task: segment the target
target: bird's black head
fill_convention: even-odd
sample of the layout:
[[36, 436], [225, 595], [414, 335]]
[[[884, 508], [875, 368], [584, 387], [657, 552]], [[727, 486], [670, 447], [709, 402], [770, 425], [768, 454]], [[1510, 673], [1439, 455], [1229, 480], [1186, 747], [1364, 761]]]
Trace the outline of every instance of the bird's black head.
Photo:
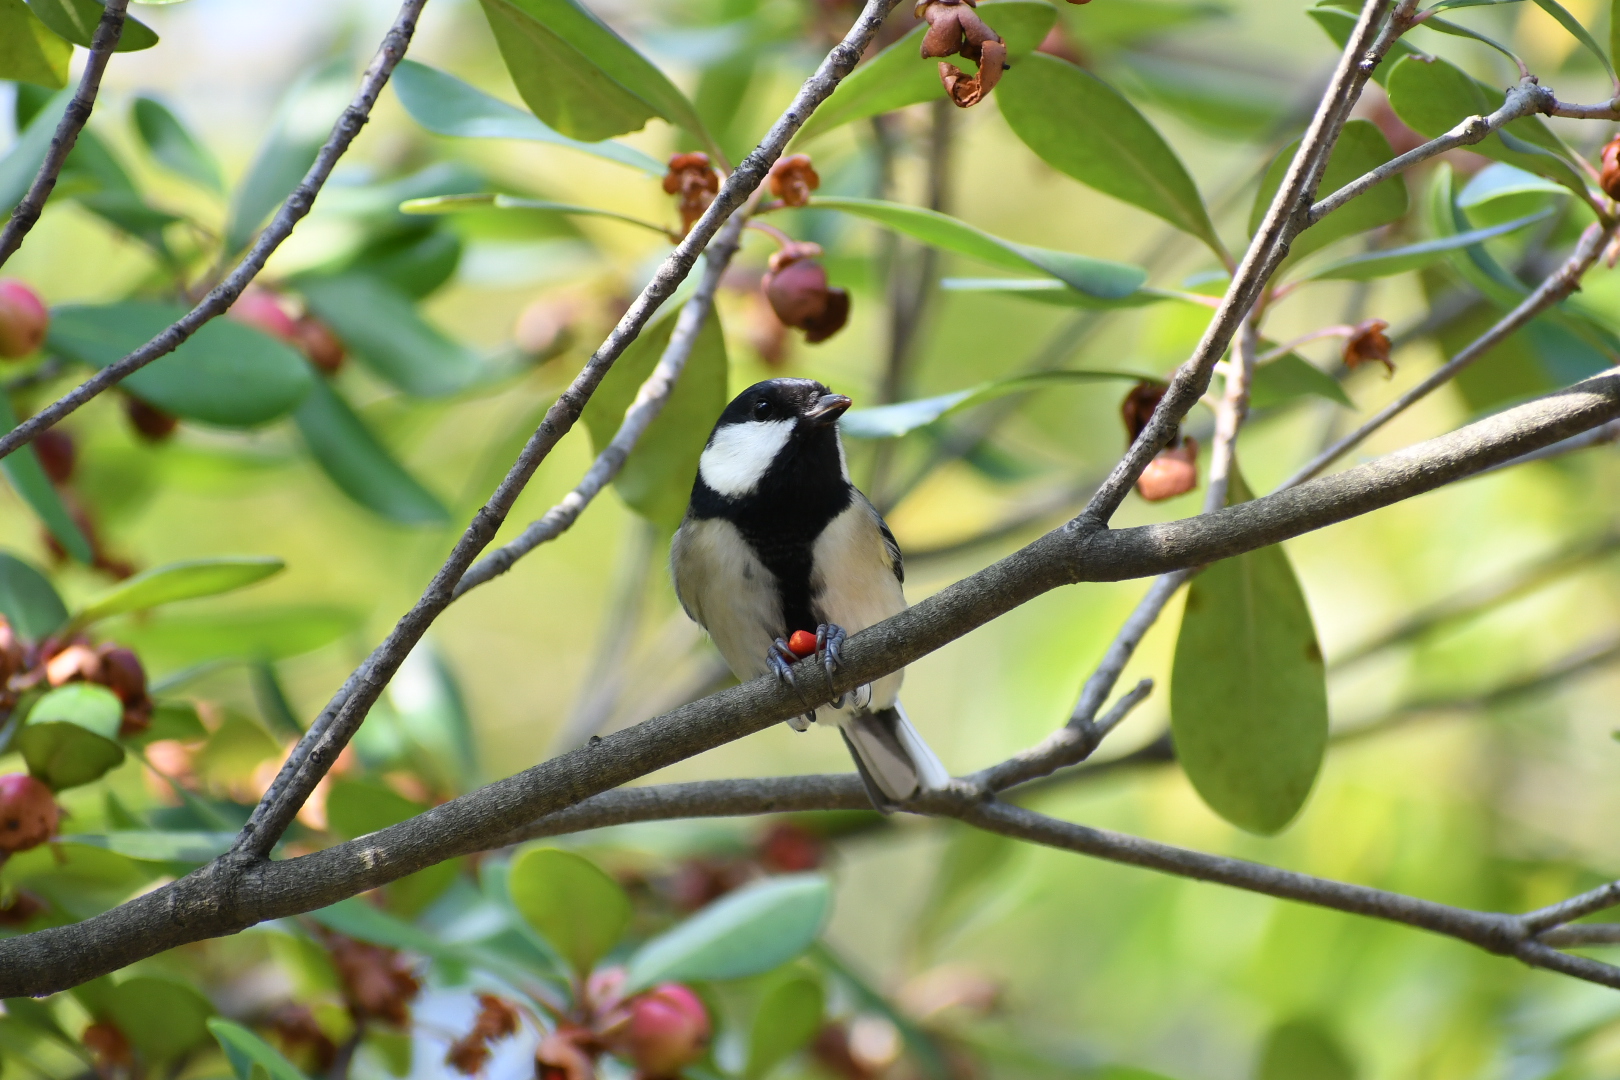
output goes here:
[[804, 487], [847, 487], [848, 480], [836, 422], [852, 402], [848, 397], [831, 393], [825, 385], [809, 379], [779, 378], [757, 383], [738, 395], [720, 415], [700, 460], [699, 483], [725, 499], [735, 500], [757, 495], [764, 486], [785, 494]]

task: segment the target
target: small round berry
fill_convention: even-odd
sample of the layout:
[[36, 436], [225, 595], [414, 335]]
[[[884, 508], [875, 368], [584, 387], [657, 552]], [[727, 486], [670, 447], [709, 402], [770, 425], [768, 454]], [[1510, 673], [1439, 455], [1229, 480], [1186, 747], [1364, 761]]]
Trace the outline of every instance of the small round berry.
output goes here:
[[27, 356], [36, 351], [45, 341], [50, 319], [49, 312], [37, 294], [27, 285], [17, 279], [0, 279], [0, 358], [16, 359]]
[[803, 658], [815, 653], [817, 648], [817, 638], [815, 634], [803, 630], [799, 630], [792, 633], [788, 640], [788, 648], [797, 656]]
[[33, 848], [49, 840], [56, 832], [59, 814], [53, 793], [45, 784], [24, 772], [0, 776], [0, 854], [9, 854]]

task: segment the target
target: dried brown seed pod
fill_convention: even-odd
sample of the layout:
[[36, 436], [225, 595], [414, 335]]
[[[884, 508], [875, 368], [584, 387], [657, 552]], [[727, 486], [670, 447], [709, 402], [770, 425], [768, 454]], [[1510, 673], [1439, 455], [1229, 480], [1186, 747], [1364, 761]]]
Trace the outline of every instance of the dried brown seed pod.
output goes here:
[[811, 192], [819, 188], [820, 178], [812, 165], [810, 156], [806, 154], [794, 154], [780, 158], [773, 166], [767, 178], [769, 190], [789, 207], [802, 207], [808, 203]]
[[662, 185], [666, 193], [679, 196], [678, 209], [682, 218], [682, 236], [686, 234], [711, 204], [719, 189], [720, 180], [706, 153], [693, 152], [674, 155], [670, 160]]
[[1147, 466], [1137, 481], [1137, 490], [1144, 500], [1152, 502], [1165, 500], [1188, 492], [1197, 487], [1197, 464], [1198, 444], [1192, 437], [1185, 437], [1179, 445], [1161, 450]]
[[162, 442], [171, 437], [178, 425], [178, 419], [134, 395], [126, 394], [124, 398], [124, 406], [127, 419], [138, 436], [146, 442]]
[[1343, 351], [1343, 361], [1346, 367], [1353, 369], [1365, 363], [1379, 363], [1385, 366], [1387, 375], [1392, 377], [1396, 368], [1391, 359], [1392, 344], [1386, 332], [1390, 324], [1380, 319], [1368, 319], [1356, 325], [1353, 332], [1346, 340]]
[[1121, 415], [1127, 431], [1127, 445], [1133, 443], [1147, 425], [1155, 409], [1168, 389], [1167, 383], [1145, 379], [1132, 387], [1121, 404]]

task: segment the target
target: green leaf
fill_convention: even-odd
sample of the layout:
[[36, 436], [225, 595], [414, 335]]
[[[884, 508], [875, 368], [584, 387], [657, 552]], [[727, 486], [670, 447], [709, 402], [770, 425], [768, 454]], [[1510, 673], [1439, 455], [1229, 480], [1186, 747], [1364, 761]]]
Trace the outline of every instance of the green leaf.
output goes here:
[[[225, 427], [255, 427], [291, 413], [317, 381], [301, 353], [255, 329], [227, 318], [210, 320], [176, 350], [129, 376], [124, 385], [140, 398], [177, 417]], [[130, 300], [104, 305], [66, 305], [53, 310], [47, 345], [56, 354], [95, 367], [106, 367], [148, 342], [187, 312], [185, 307], [158, 301]]]
[[1295, 353], [1288, 353], [1276, 359], [1258, 366], [1255, 370], [1250, 390], [1250, 406], [1257, 409], [1273, 407], [1309, 395], [1325, 398], [1343, 406], [1353, 408], [1354, 404], [1347, 395], [1338, 381]]
[[746, 1062], [742, 1075], [745, 1080], [762, 1080], [778, 1065], [807, 1044], [821, 1028], [825, 1003], [823, 990], [818, 980], [805, 973], [795, 972], [766, 991], [756, 1012], [750, 1029]]
[[[94, 32], [103, 14], [104, 5], [94, 0], [27, 0], [35, 15], [56, 34], [73, 44], [87, 48], [91, 46]], [[159, 40], [158, 35], [139, 21], [126, 15], [116, 52], [140, 51], [155, 46]]]
[[31, 565], [5, 552], [0, 552], [0, 612], [10, 623], [17, 634], [27, 641], [38, 641], [60, 629], [68, 620], [67, 608], [48, 579]]
[[[1301, 234], [1292, 242], [1284, 267], [1296, 264], [1301, 258], [1336, 241], [1395, 221], [1405, 215], [1409, 203], [1403, 178], [1393, 176], [1362, 193]], [[1316, 196], [1321, 199], [1394, 157], [1386, 138], [1370, 120], [1353, 120], [1345, 124], [1328, 161]], [[1249, 232], [1256, 233], [1300, 145], [1295, 139], [1274, 158], [1262, 180], [1250, 213]]]
[[156, 862], [177, 862], [203, 864], [227, 852], [231, 847], [236, 835], [232, 832], [120, 830], [102, 834], [72, 833], [71, 838], [74, 843], [101, 848], [139, 861]]
[[965, 389], [932, 397], [846, 412], [838, 424], [843, 435], [856, 438], [888, 438], [900, 436], [931, 423], [952, 412], [1005, 395], [1049, 386], [1117, 380], [1139, 381], [1150, 376], [1135, 372], [1091, 370], [1061, 370], [1025, 374], [987, 381]]
[[119, 622], [114, 637], [156, 664], [191, 664], [223, 658], [283, 659], [313, 651], [358, 630], [365, 620], [361, 614], [351, 609], [322, 605], [255, 607], [240, 611], [199, 614], [162, 613], [152, 617]]
[[[88, 565], [95, 560], [91, 545], [63, 501], [60, 494], [43, 469], [34, 446], [29, 444], [0, 461], [0, 469], [16, 492], [31, 508], [50, 533], [76, 561]], [[0, 391], [0, 435], [16, 427], [17, 421], [8, 395]]]
[[423, 640], [409, 653], [388, 687], [389, 701], [405, 734], [420, 751], [417, 767], [449, 790], [469, 790], [479, 783], [479, 766], [475, 733], [462, 692], [445, 658], [430, 639]]
[[191, 560], [168, 564], [142, 572], [105, 591], [87, 603], [73, 621], [80, 626], [115, 615], [144, 610], [182, 600], [218, 595], [248, 586], [280, 572], [286, 565], [283, 560], [273, 557], [238, 556]]
[[409, 525], [445, 523], [451, 516], [440, 501], [403, 468], [369, 430], [344, 399], [323, 381], [318, 380], [293, 417], [315, 460], [332, 481], [355, 502], [392, 521]]
[[[1205, 803], [1227, 820], [1251, 832], [1267, 835], [1280, 831], [1297, 815], [1310, 791], [1326, 749], [1328, 713], [1323, 659], [1305, 598], [1282, 547], [1274, 545], [1214, 563], [1192, 579], [1175, 651], [1171, 685], [1171, 724], [1178, 760]], [[1250, 497], [1234, 465], [1229, 503], [1244, 501]]]
[[439, 70], [406, 58], [396, 68], [391, 82], [404, 108], [421, 126], [436, 134], [461, 137], [521, 139], [562, 146], [637, 169], [651, 176], [663, 176], [666, 164], [640, 150], [612, 140], [583, 142], [558, 133], [534, 116], [487, 94]]
[[[56, 128], [73, 94], [72, 90], [64, 90], [51, 98], [29, 121], [0, 163], [0, 207], [13, 208], [24, 196], [44, 161]], [[0, 4], [14, 2], [18, 0], [0, 0]]]
[[1201, 239], [1218, 254], [1225, 253], [1196, 186], [1177, 156], [1150, 122], [1119, 92], [1086, 71], [1046, 54], [1032, 53], [1004, 76], [996, 92], [1002, 114], [1016, 135], [1046, 163], [1087, 185], [1140, 208]]
[[712, 147], [713, 143], [689, 101], [655, 66], [575, 0], [482, 0], [483, 9], [520, 96], [543, 122], [570, 138], [591, 142], [641, 129], [649, 118], [660, 117], [688, 131]]
[[[22, 0], [0, 0], [0, 80], [12, 80], [34, 84], [56, 90], [66, 86], [73, 49], [72, 45], [54, 33], [38, 19]], [[9, 208], [15, 200], [2, 200]]]
[[521, 854], [512, 864], [508, 880], [511, 899], [519, 914], [583, 977], [619, 941], [633, 916], [629, 898], [617, 883], [593, 863], [578, 854], [553, 848], [536, 848]]
[[398, 824], [426, 811], [428, 807], [401, 796], [385, 784], [371, 780], [339, 778], [333, 780], [327, 800], [327, 817], [332, 831], [345, 840], [351, 840]]
[[142, 745], [161, 740], [194, 741], [206, 739], [209, 733], [202, 723], [196, 706], [189, 701], [171, 700], [156, 703], [150, 722], [147, 728], [135, 736], [123, 739], [126, 743]]
[[247, 1028], [233, 1022], [215, 1017], [206, 1022], [207, 1029], [219, 1043], [227, 1056], [237, 1080], [255, 1080], [256, 1069], [270, 1080], [308, 1080], [305, 1076], [273, 1047]]
[[[697, 471], [698, 462], [715, 421], [729, 399], [727, 384], [729, 365], [718, 312], [712, 309], [664, 406], [638, 442], [613, 483], [620, 496], [630, 508], [671, 533], [680, 525]], [[653, 372], [670, 340], [677, 319], [674, 313], [643, 331], [608, 372], [582, 414], [598, 454], [610, 443], [644, 380]]]
[[724, 896], [672, 929], [642, 945], [627, 962], [626, 993], [631, 993], [665, 981], [711, 981], [737, 978], [768, 972], [803, 953], [818, 936], [828, 914], [831, 892], [829, 880], [818, 874], [795, 874], [770, 878]]
[[435, 958], [459, 955], [454, 947], [441, 942], [437, 937], [381, 910], [374, 905], [358, 898], [351, 898], [309, 913], [310, 917], [327, 928], [354, 939]]
[[447, 337], [420, 317], [409, 295], [375, 276], [356, 273], [333, 277], [302, 277], [294, 283], [317, 316], [328, 325], [349, 350], [379, 376], [410, 395], [421, 397], [444, 397], [461, 391], [485, 377], [488, 368], [476, 353]]
[[1124, 297], [1107, 300], [1084, 293], [1055, 278], [979, 278], [947, 277], [940, 280], [941, 289], [953, 292], [987, 292], [1004, 294], [1056, 306], [1095, 310], [1145, 306], [1170, 300], [1185, 300], [1188, 294], [1143, 285]]
[[[1341, 50], [1347, 45], [1357, 21], [1356, 13], [1329, 6], [1316, 6], [1305, 13], [1316, 22]], [[1373, 79], [1381, 86], [1386, 85], [1393, 66], [1398, 60], [1410, 56], [1426, 56], [1403, 40], [1396, 40], [1374, 72]]]
[[1317, 1021], [1309, 1019], [1293, 1019], [1279, 1024], [1271, 1030], [1261, 1051], [1256, 1076], [1257, 1080], [1356, 1080], [1358, 1071], [1352, 1058], [1332, 1033]]
[[132, 120], [141, 142], [156, 161], [171, 171], [217, 193], [224, 194], [224, 184], [219, 165], [210, 152], [198, 142], [174, 113], [152, 97], [138, 96], [132, 108]]
[[1550, 209], [1492, 227], [1475, 230], [1395, 248], [1371, 251], [1335, 260], [1304, 275], [1303, 280], [1335, 279], [1365, 281], [1419, 269], [1439, 261], [1452, 252], [1510, 233], [1547, 218], [1551, 213]]
[[215, 1011], [208, 999], [192, 986], [172, 979], [150, 976], [134, 976], [116, 984], [107, 996], [106, 1003], [112, 1020], [149, 1063], [171, 1062], [208, 1041], [209, 1033], [206, 1024]]
[[1544, 194], [1567, 197], [1570, 193], [1568, 188], [1509, 165], [1501, 163], [1493, 163], [1476, 173], [1456, 198], [1456, 204], [1465, 209], [1474, 209], [1488, 205], [1496, 200], [1515, 196]]
[[271, 128], [235, 192], [226, 224], [225, 241], [227, 251], [233, 254], [250, 244], [262, 225], [304, 178], [348, 100], [349, 86], [335, 71], [320, 76], [308, 75], [298, 81], [284, 98]]
[[1006, 269], [1027, 271], [1032, 267], [1052, 275], [1081, 292], [1107, 300], [1117, 300], [1135, 292], [1146, 278], [1146, 272], [1138, 267], [1015, 243], [986, 233], [951, 216], [928, 209], [879, 200], [844, 197], [813, 197], [809, 203], [813, 208], [837, 210], [864, 217], [924, 243]]
[[[922, 23], [864, 63], [843, 80], [798, 131], [793, 141], [795, 147], [845, 124], [945, 96], [936, 60], [921, 58], [920, 49], [926, 25]], [[1006, 41], [1009, 61], [1017, 61], [1032, 52], [1051, 29], [1057, 17], [1056, 9], [1048, 3], [1023, 0], [999, 0], [982, 4], [977, 10], [982, 19]]]
[[[1400, 60], [1391, 71], [1387, 84], [1391, 105], [1403, 122], [1428, 138], [1438, 137], [1471, 115], [1487, 115], [1503, 105], [1505, 93], [1476, 79], [1445, 60], [1437, 59], [1427, 62], [1411, 57]], [[1559, 140], [1538, 116], [1527, 116], [1513, 121], [1501, 130], [1531, 146], [1551, 152], [1553, 156], [1511, 150], [1495, 132], [1470, 148], [1475, 152], [1557, 182], [1576, 192], [1585, 192], [1583, 179], [1562, 157], [1566, 152]]]
[[124, 749], [115, 741], [122, 721], [123, 705], [111, 690], [96, 684], [78, 682], [65, 685], [49, 691], [35, 703], [16, 738], [15, 747], [20, 750], [31, 774], [57, 791], [93, 782], [124, 760]]
[[577, 204], [572, 204], [487, 193], [445, 195], [408, 200], [399, 205], [402, 213], [414, 215], [433, 215], [494, 209], [502, 210], [603, 217], [639, 226], [668, 237], [670, 233], [667, 227], [658, 223], [617, 211]]

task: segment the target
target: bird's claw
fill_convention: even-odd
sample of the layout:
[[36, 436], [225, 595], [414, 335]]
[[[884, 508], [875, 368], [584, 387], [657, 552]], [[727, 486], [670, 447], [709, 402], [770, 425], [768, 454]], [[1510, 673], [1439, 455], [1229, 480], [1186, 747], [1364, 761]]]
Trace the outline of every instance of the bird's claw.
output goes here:
[[[817, 652], [830, 687], [836, 672], [842, 665], [841, 648], [848, 635], [843, 629], [835, 624], [823, 623], [818, 626], [816, 636]], [[830, 704], [832, 708], [838, 709], [844, 707], [848, 694], [841, 693]]]
[[[779, 681], [786, 683], [798, 693], [799, 687], [792, 672], [792, 665], [800, 658], [790, 648], [786, 640], [777, 637], [768, 651], [766, 660], [768, 665]], [[790, 718], [787, 722], [797, 732], [804, 732], [815, 719], [815, 711], [809, 711], [799, 717]], [[804, 696], [800, 693], [801, 701]]]

